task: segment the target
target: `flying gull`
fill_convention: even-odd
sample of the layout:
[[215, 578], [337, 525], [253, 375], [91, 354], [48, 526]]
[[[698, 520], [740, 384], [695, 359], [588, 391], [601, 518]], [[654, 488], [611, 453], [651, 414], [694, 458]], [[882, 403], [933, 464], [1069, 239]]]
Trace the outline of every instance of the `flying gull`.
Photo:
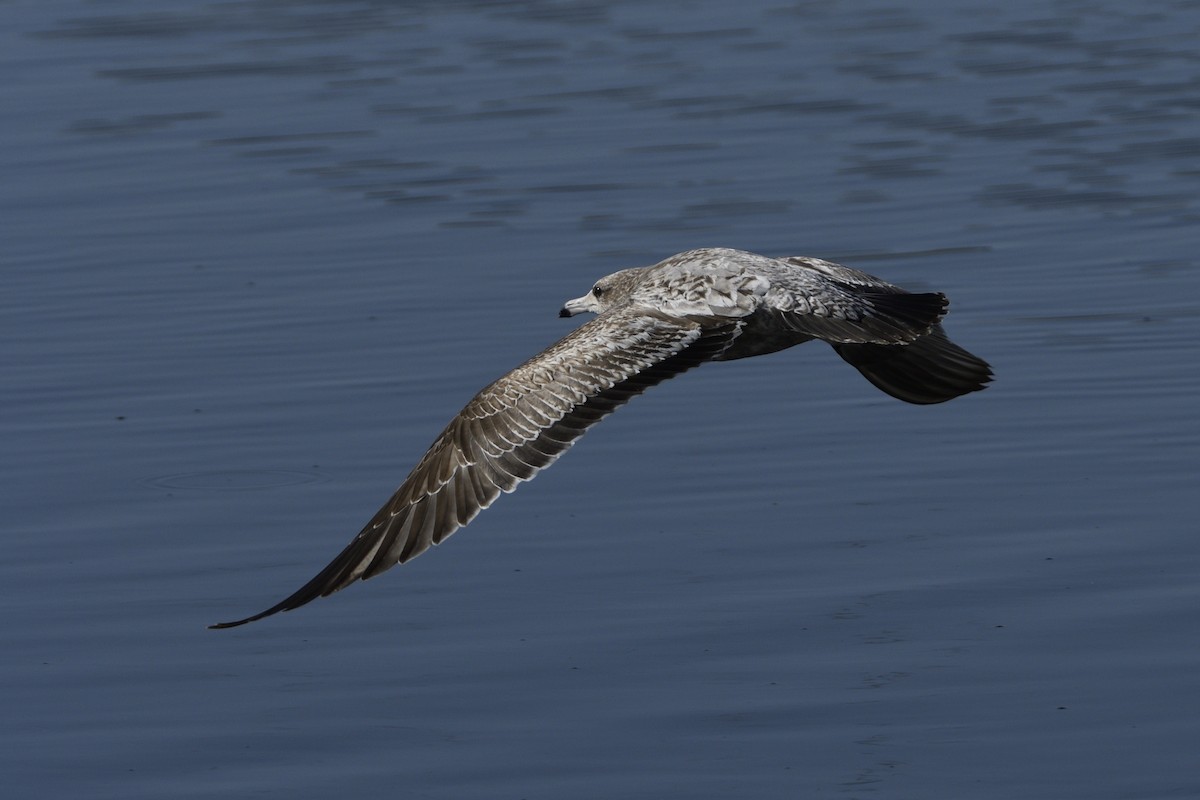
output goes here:
[[333, 561], [295, 593], [265, 611], [237, 621], [215, 624], [213, 628], [233, 627], [296, 608], [413, 559], [469, 522], [482, 510], [555, 461], [593, 424], [648, 388], [701, 364], [772, 353], [814, 339], [823, 340], [881, 391], [912, 404], [936, 404], [983, 388], [993, 378], [989, 364], [949, 341], [940, 324], [949, 304], [942, 293], [911, 293], [864, 272], [812, 257], [772, 258], [733, 249], [707, 248], [681, 253], [652, 266], [621, 270], [598, 280], [586, 295], [566, 302], [559, 316], [595, 311], [596, 317], [480, 391], [449, 423], [387, 503]]

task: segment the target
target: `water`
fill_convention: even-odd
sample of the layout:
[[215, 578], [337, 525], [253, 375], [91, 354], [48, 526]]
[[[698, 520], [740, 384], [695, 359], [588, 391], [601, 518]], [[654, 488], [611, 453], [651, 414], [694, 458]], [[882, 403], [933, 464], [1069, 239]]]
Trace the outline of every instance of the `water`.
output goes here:
[[[11, 797], [328, 797], [331, 793], [441, 798], [763, 797], [1184, 798], [1200, 794], [1194, 761], [1200, 549], [1195, 545], [1200, 279], [1198, 4], [1044, 3], [547, 3], [63, 2], [2, 5], [4, 290], [0, 295], [4, 509], [2, 769]], [[885, 398], [819, 345], [701, 370], [657, 388], [594, 430], [561, 462], [420, 560], [302, 610], [231, 632], [203, 628], [270, 605], [321, 568], [377, 508], [453, 412], [480, 387], [570, 329], [554, 312], [605, 273], [705, 244], [833, 258], [953, 298], [950, 333], [997, 368], [992, 389], [944, 406], [917, 409]]]

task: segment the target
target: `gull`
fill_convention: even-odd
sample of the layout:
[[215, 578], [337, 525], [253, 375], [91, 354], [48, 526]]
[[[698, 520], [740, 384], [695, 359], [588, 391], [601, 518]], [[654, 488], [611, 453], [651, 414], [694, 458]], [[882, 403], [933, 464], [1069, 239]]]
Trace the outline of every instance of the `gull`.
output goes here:
[[866, 273], [825, 260], [801, 256], [774, 258], [728, 248], [702, 248], [681, 253], [654, 265], [620, 270], [598, 280], [586, 295], [565, 302], [560, 317], [593, 311], [597, 316], [480, 391], [449, 423], [394, 494], [338, 556], [301, 588], [269, 609], [237, 621], [214, 624], [212, 628], [234, 627], [301, 606], [415, 558], [473, 520], [484, 509], [558, 459], [591, 426], [644, 390], [701, 364], [773, 353], [811, 340], [822, 340], [882, 392], [911, 404], [937, 404], [984, 388], [993, 377], [989, 364], [950, 341], [939, 324], [949, 305], [943, 293], [912, 293]]

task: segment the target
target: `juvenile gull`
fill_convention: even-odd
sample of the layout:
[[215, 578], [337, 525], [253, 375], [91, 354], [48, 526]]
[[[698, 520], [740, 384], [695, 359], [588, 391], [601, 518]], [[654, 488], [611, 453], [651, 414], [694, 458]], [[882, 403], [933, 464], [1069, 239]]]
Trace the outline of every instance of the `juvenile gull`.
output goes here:
[[912, 404], [936, 404], [985, 387], [992, 377], [990, 365], [949, 341], [940, 324], [949, 303], [941, 293], [911, 293], [868, 274], [824, 260], [805, 257], [772, 258], [737, 250], [708, 247], [679, 254], [653, 266], [621, 270], [600, 279], [585, 296], [567, 301], [559, 316], [595, 311], [596, 317], [480, 391], [450, 422], [388, 502], [333, 561], [295, 593], [260, 614], [210, 627], [229, 628], [298, 607], [410, 560], [449, 536], [497, 499], [554, 462], [589, 427], [642, 391], [700, 364], [771, 353], [814, 339], [823, 340], [881, 391]]

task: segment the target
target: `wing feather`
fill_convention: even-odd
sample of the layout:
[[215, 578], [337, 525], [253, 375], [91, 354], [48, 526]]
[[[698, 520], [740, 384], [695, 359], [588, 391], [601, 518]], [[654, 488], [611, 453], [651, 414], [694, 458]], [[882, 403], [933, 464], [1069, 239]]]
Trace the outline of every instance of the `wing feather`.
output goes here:
[[893, 397], [915, 404], [932, 404], [944, 402], [970, 392], [983, 390], [994, 376], [988, 363], [950, 341], [939, 324], [930, 334], [908, 345], [836, 344], [832, 347], [841, 357], [857, 369], [875, 386]]
[[930, 332], [946, 313], [949, 301], [940, 293], [912, 293], [867, 273], [820, 259], [798, 256], [779, 259], [790, 266], [786, 271], [768, 271], [772, 286], [767, 295], [768, 304], [778, 315], [779, 323], [797, 333], [833, 343], [857, 343], [894, 344], [911, 342]]
[[919, 298], [940, 298], [941, 311], [924, 332], [914, 338], [886, 341], [818, 336], [830, 342], [837, 353], [857, 369], [875, 386], [893, 397], [915, 404], [936, 404], [985, 388], [992, 379], [992, 370], [986, 362], [950, 341], [940, 323], [947, 304], [944, 296], [937, 294], [914, 294], [868, 273], [821, 259], [794, 256], [782, 259], [795, 267], [820, 275], [863, 296], [887, 325], [899, 320], [901, 329], [915, 330], [929, 322], [925, 315], [935, 310], [931, 302], [922, 313]]
[[556, 460], [592, 425], [647, 388], [720, 355], [740, 332], [738, 321], [678, 318], [620, 307], [602, 314], [479, 392], [444, 430], [389, 501], [335, 559], [300, 589], [273, 607], [242, 620], [216, 624], [214, 628], [233, 627], [300, 606], [411, 559], [444, 540], [494, 502], [501, 492], [510, 492]]

